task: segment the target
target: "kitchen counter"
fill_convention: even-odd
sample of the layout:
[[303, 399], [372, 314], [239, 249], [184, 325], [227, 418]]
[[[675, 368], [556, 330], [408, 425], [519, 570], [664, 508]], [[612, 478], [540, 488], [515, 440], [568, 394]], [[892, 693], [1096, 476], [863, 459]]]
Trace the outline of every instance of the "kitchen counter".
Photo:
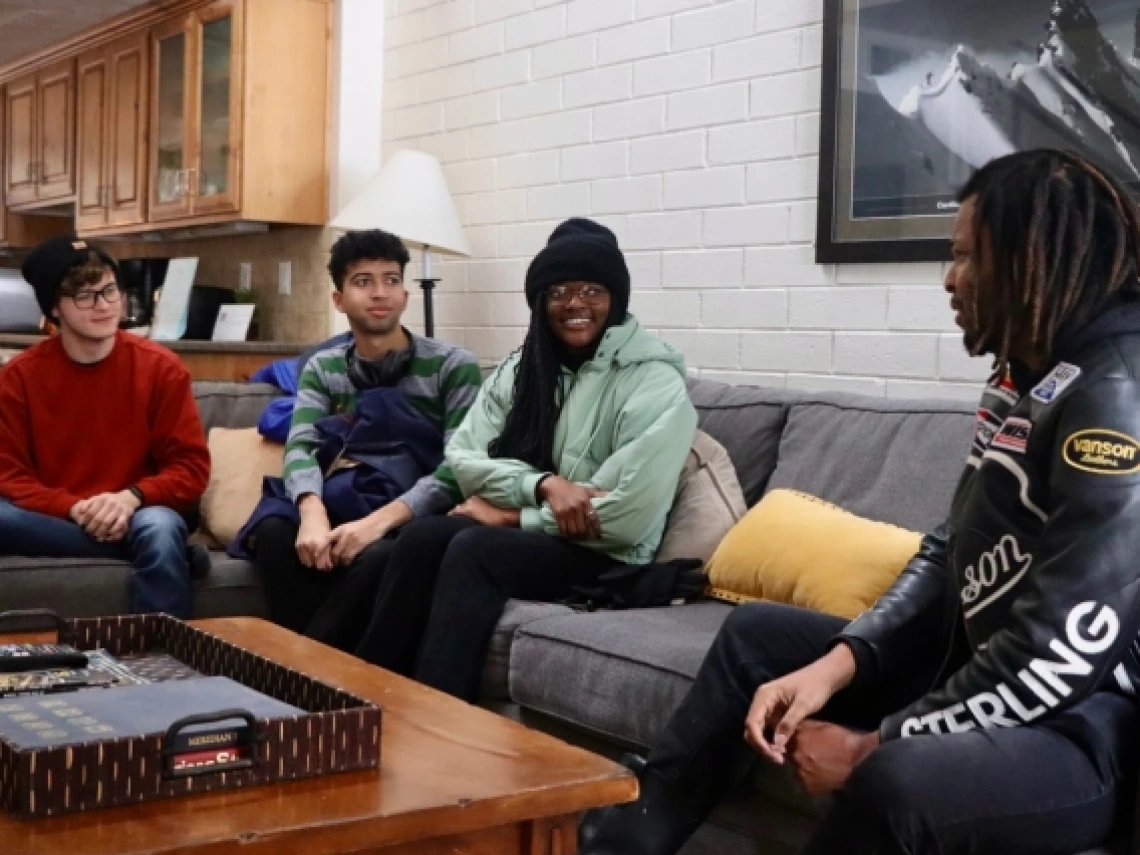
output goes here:
[[[305, 345], [280, 342], [223, 342], [178, 340], [166, 342], [156, 342], [176, 353], [186, 365], [194, 380], [218, 380], [244, 382], [259, 368], [272, 361], [298, 355], [305, 349]], [[0, 333], [0, 350], [24, 350], [44, 340], [46, 336], [9, 334]]]

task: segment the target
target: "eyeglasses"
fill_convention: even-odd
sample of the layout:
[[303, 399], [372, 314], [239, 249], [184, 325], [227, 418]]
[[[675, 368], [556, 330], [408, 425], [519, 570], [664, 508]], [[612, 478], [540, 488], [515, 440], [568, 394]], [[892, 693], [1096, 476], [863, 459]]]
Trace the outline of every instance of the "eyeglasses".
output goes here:
[[558, 304], [565, 304], [570, 302], [574, 297], [578, 297], [584, 305], [597, 305], [603, 302], [609, 295], [608, 289], [603, 286], [595, 284], [589, 284], [575, 289], [566, 285], [555, 285], [548, 291], [548, 302]]
[[100, 290], [83, 290], [69, 296], [77, 307], [81, 309], [91, 309], [95, 307], [100, 296], [107, 305], [116, 304], [120, 301], [122, 293], [117, 283], [110, 283]]

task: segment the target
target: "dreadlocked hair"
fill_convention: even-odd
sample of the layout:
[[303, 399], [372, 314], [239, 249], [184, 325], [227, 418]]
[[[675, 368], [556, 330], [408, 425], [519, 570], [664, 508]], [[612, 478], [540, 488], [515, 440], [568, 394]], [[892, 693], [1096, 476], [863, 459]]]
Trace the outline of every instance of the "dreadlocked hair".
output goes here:
[[1112, 177], [1076, 154], [1052, 150], [1038, 150], [1002, 156], [975, 173], [959, 194], [959, 202], [975, 198], [973, 233], [977, 265], [985, 271], [990, 287], [972, 289], [969, 310], [982, 327], [972, 347], [975, 356], [985, 347], [995, 353], [998, 372], [1006, 372], [1012, 347], [1047, 356], [1052, 353], [1059, 329], [1078, 328], [1089, 321], [1106, 300], [1118, 294], [1140, 294], [1140, 217], [1126, 190]]
[[555, 472], [553, 456], [554, 435], [561, 408], [560, 387], [561, 365], [553, 333], [542, 309], [545, 300], [541, 299], [532, 313], [528, 331], [520, 350], [511, 407], [500, 435], [488, 445], [490, 457], [520, 460], [544, 472]]

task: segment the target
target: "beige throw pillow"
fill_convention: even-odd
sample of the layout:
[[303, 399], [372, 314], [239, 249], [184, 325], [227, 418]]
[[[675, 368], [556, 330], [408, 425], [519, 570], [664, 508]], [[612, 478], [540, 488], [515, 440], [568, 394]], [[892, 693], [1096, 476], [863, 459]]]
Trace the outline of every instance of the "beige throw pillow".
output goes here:
[[208, 487], [201, 503], [202, 531], [223, 547], [228, 547], [251, 515], [261, 497], [263, 478], [267, 476], [281, 477], [283, 471], [284, 457], [284, 446], [263, 438], [255, 428], [245, 429], [212, 428], [208, 436], [208, 444], [211, 457], [211, 474]]
[[723, 538], [747, 512], [746, 502], [732, 462], [726, 450], [715, 440], [704, 432], [698, 431], [679, 480], [677, 492], [662, 541], [655, 558], [659, 563], [679, 559], [699, 559], [707, 563]]

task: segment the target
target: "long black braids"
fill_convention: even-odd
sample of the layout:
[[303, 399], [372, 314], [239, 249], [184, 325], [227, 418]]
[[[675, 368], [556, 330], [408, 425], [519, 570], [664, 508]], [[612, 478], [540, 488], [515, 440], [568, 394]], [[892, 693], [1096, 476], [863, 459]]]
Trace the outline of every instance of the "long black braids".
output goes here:
[[1111, 296], [1140, 292], [1140, 214], [1124, 188], [1103, 171], [1076, 154], [1050, 149], [1008, 155], [979, 169], [959, 194], [960, 201], [975, 197], [974, 237], [976, 255], [984, 267], [993, 287], [973, 289], [970, 311], [982, 327], [971, 349], [977, 354], [986, 348], [997, 356], [998, 370], [1004, 372], [1014, 347], [1046, 357], [1050, 355], [1060, 330], [1084, 326]]
[[521, 460], [544, 472], [556, 472], [553, 456], [554, 436], [561, 409], [561, 364], [558, 348], [545, 311], [545, 294], [538, 299], [532, 312], [529, 328], [521, 349], [513, 390], [512, 403], [500, 435], [488, 445], [490, 457]]

